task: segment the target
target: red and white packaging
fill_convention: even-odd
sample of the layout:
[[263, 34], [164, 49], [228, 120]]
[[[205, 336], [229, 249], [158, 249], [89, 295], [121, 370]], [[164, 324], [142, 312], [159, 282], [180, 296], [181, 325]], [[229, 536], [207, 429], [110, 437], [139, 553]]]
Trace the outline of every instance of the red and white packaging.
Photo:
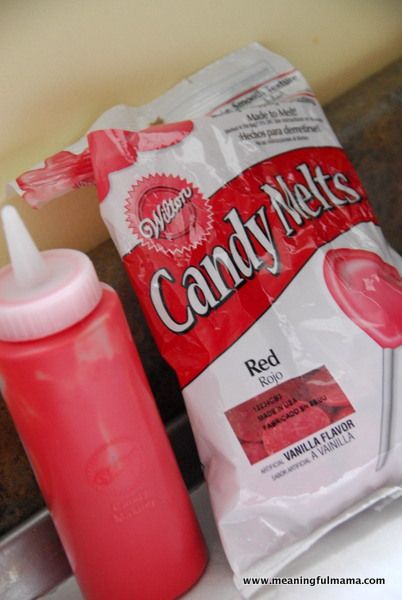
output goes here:
[[[402, 299], [401, 258], [388, 247], [369, 205], [361, 183], [303, 77], [284, 60], [255, 46], [241, 51], [256, 66], [261, 55], [273, 68], [250, 82], [203, 112], [211, 115], [135, 132], [128, 127], [94, 131], [88, 136], [90, 157], [101, 203], [99, 208], [119, 251], [161, 351], [178, 374], [208, 486], [219, 533], [238, 588], [247, 599], [259, 588], [243, 584], [243, 576], [270, 577], [339, 523], [383, 499], [398, 497], [402, 491], [402, 424], [401, 389]], [[225, 60], [211, 67], [218, 88], [218, 70], [224, 75]]]

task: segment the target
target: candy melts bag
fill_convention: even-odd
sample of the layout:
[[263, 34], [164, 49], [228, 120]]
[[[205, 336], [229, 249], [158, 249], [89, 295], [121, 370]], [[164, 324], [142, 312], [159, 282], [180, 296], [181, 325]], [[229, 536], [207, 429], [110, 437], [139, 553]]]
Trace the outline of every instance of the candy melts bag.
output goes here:
[[[203, 466], [219, 533], [238, 588], [246, 599], [258, 590], [258, 585], [245, 584], [243, 577], [271, 577], [339, 523], [383, 499], [402, 494], [402, 411], [401, 402], [402, 286], [400, 257], [388, 247], [374, 216], [361, 183], [303, 77], [283, 59], [252, 46], [257, 77], [208, 109], [208, 115], [137, 130], [127, 127], [93, 131], [88, 137], [92, 173], [99, 193], [101, 214], [119, 251], [162, 354], [177, 371]], [[262, 55], [270, 68], [264, 69]]]

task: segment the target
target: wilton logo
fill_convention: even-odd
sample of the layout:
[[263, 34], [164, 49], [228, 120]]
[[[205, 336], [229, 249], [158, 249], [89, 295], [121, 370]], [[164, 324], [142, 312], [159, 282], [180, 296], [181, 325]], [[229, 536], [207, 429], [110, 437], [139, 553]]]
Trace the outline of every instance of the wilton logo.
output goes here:
[[165, 231], [167, 225], [171, 223], [186, 203], [186, 202], [192, 198], [193, 194], [191, 187], [185, 187], [178, 195], [171, 199], [165, 199], [153, 212], [151, 218], [145, 218], [140, 221], [139, 226], [140, 231], [143, 237], [148, 238], [160, 238], [160, 233]]
[[161, 174], [154, 174], [137, 181], [130, 190], [125, 203], [125, 215], [130, 228], [140, 243], [159, 252], [170, 254], [184, 253], [202, 243], [208, 236], [212, 228], [212, 212], [209, 202], [193, 184], [177, 176]]

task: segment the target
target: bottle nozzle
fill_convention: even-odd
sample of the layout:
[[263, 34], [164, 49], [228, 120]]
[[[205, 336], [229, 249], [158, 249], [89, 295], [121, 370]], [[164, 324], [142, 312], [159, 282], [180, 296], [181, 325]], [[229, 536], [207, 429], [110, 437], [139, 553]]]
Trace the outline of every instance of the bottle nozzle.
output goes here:
[[55, 249], [39, 252], [18, 213], [14, 207], [7, 205], [1, 211], [1, 215], [11, 264], [0, 269], [0, 341], [19, 341], [36, 340], [63, 331], [86, 317], [100, 302], [103, 291], [92, 263], [86, 255], [76, 250], [64, 249]]
[[2, 222], [15, 281], [19, 288], [31, 288], [43, 282], [47, 276], [47, 266], [17, 211], [12, 205], [6, 205], [1, 211]]

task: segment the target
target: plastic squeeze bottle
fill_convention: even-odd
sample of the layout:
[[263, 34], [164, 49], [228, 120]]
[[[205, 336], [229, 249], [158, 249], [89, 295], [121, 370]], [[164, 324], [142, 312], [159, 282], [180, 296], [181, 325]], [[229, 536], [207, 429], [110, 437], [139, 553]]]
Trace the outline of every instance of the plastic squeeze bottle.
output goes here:
[[38, 251], [14, 208], [9, 205], [3, 209], [2, 217], [12, 264], [0, 269], [0, 379], [2, 391], [83, 594], [89, 600], [166, 600], [176, 598], [192, 586], [201, 575], [207, 561], [206, 550], [191, 504], [144, 373], [116, 292], [108, 286], [99, 282], [92, 263], [86, 255], [74, 250]]

